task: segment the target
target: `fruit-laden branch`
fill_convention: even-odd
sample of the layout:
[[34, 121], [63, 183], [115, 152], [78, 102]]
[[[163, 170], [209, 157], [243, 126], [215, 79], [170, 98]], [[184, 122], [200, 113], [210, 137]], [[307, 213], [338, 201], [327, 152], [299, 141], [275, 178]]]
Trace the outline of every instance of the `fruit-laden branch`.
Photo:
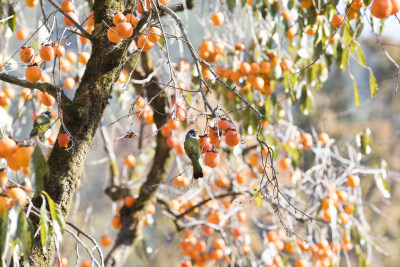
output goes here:
[[85, 37], [89, 39], [90, 40], [92, 40], [92, 35], [90, 34], [76, 21], [66, 12], [62, 10], [60, 6], [55, 3], [51, 0], [48, 0], [49, 3], [53, 6], [66, 17], [82, 32], [80, 34]]
[[235, 196], [243, 194], [242, 192], [229, 192], [218, 195], [212, 197], [214, 198], [209, 197], [206, 199], [193, 206], [176, 216], [177, 219], [179, 219], [183, 217], [191, 212], [197, 208], [198, 208], [210, 201], [214, 199], [212, 198], [216, 199], [223, 198], [229, 196]]
[[159, 8], [161, 11], [169, 15], [174, 19], [178, 26], [182, 34], [182, 38], [187, 46], [194, 60], [196, 68], [199, 74], [200, 80], [200, 90], [205, 106], [209, 108], [215, 118], [216, 109], [219, 107], [214, 109], [209, 102], [207, 98], [204, 90], [204, 86], [206, 83], [201, 75], [202, 71], [201, 64], [209, 68], [212, 74], [216, 77], [217, 81], [221, 83], [237, 97], [251, 109], [256, 113], [260, 120], [265, 119], [265, 116], [261, 114], [258, 110], [239, 94], [234, 88], [230, 87], [227, 83], [223, 81], [215, 71], [212, 65], [200, 58], [193, 46], [190, 40], [182, 22], [176, 13], [171, 8], [160, 5]]
[[[112, 267], [123, 266], [131, 251], [136, 242], [138, 241], [142, 226], [142, 223], [146, 215], [147, 206], [151, 203], [155, 196], [159, 185], [166, 177], [170, 168], [172, 157], [166, 142], [166, 137], [162, 136], [158, 131], [156, 139], [156, 147], [155, 156], [150, 171], [140, 189], [139, 195], [135, 202], [134, 206], [130, 209], [124, 206], [121, 210], [120, 214], [123, 226], [119, 233], [114, 246], [106, 258], [105, 266]], [[166, 97], [164, 93], [160, 94], [163, 90], [159, 85], [156, 78], [152, 78], [150, 82], [145, 88], [148, 99], [154, 99], [151, 103], [152, 109], [159, 111], [154, 114], [154, 122], [159, 129], [165, 124], [167, 120], [165, 113], [165, 105]], [[152, 72], [154, 68], [150, 59], [145, 52], [141, 55], [142, 66], [147, 75]]]
[[45, 83], [37, 82], [33, 83], [25, 80], [20, 79], [12, 75], [5, 73], [0, 73], [0, 80], [1, 80], [8, 83], [32, 89], [37, 89], [43, 92], [46, 92], [58, 100], [57, 95], [58, 91], [61, 91], [61, 99], [63, 104], [65, 104], [71, 102], [71, 100], [58, 88], [54, 85], [49, 83]]

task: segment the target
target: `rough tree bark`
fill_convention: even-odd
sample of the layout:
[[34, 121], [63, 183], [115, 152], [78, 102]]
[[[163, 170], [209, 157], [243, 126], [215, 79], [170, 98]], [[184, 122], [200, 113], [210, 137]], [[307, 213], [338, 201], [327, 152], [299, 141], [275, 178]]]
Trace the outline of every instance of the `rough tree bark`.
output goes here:
[[[111, 95], [113, 86], [117, 79], [123, 65], [127, 59], [127, 53], [128, 41], [118, 48], [107, 40], [106, 35], [107, 27], [102, 21], [110, 22], [114, 12], [125, 10], [124, 1], [108, 0], [95, 0], [93, 7], [95, 22], [95, 28], [92, 38], [92, 49], [91, 56], [74, 98], [71, 102], [62, 104], [63, 117], [65, 125], [74, 138], [74, 148], [68, 151], [59, 147], [56, 143], [48, 160], [51, 175], [44, 180], [44, 189], [60, 207], [65, 217], [67, 218], [77, 182], [81, 175], [83, 164], [86, 156], [93, 143], [93, 139]], [[55, 251], [55, 244], [51, 245], [47, 252], [43, 253], [39, 236], [35, 241], [29, 265], [48, 266], [53, 266]], [[147, 17], [145, 15], [134, 32], [135, 37], [141, 29]], [[41, 199], [37, 198], [33, 200], [36, 206], [40, 207]]]
[[[127, 54], [128, 46], [130, 42], [126, 41], [121, 45], [117, 46], [108, 41], [106, 35], [108, 27], [104, 23], [112, 24], [113, 14], [118, 11], [123, 12], [133, 1], [113, 0], [95, 0], [93, 6], [95, 26], [91, 39], [92, 43], [91, 56], [73, 100], [68, 99], [62, 92], [61, 97], [61, 104], [64, 124], [73, 137], [74, 141], [74, 148], [68, 151], [59, 147], [58, 142], [54, 145], [53, 150], [48, 160], [50, 175], [44, 179], [44, 189], [59, 206], [67, 219], [70, 207], [77, 182], [81, 175], [82, 169], [87, 153], [92, 146], [93, 140], [111, 96], [113, 85], [118, 78], [122, 68], [128, 59]], [[145, 217], [147, 205], [153, 200], [158, 184], [166, 177], [171, 161], [170, 149], [166, 146], [166, 138], [158, 133], [156, 138], [157, 142], [155, 159], [145, 182], [141, 187], [139, 196], [132, 210], [122, 209], [121, 214], [123, 222], [123, 227], [119, 234], [115, 245], [106, 260], [106, 266], [122, 266], [126, 260], [133, 246], [138, 239], [142, 222]], [[44, 254], [39, 236], [35, 241], [32, 253], [29, 262], [29, 266], [54, 266], [55, 246], [54, 242]], [[57, 98], [58, 88], [52, 84], [32, 83], [17, 78], [12, 75], [1, 73], [0, 80], [29, 88], [36, 88]], [[161, 93], [153, 100], [152, 107], [158, 111], [154, 113], [154, 120], [158, 129], [166, 122], [165, 107], [165, 97]], [[149, 83], [146, 88], [149, 99], [157, 95], [161, 89], [156, 83]], [[149, 14], [145, 12], [133, 34], [133, 38], [139, 34], [148, 19]], [[173, 11], [182, 11], [185, 7], [189, 9], [193, 7], [193, 0], [187, 0], [185, 5], [177, 5], [173, 7]], [[144, 73], [150, 73], [153, 69], [150, 58], [145, 57], [147, 68]], [[32, 201], [36, 207], [40, 207], [42, 201], [41, 197], [37, 197]], [[155, 77], [151, 82], [156, 82]], [[61, 126], [60, 132], [64, 132]]]
[[[147, 207], [154, 199], [159, 184], [167, 177], [172, 161], [170, 150], [166, 143], [166, 139], [158, 130], [156, 141], [155, 157], [152, 164], [150, 171], [147, 176], [146, 180], [142, 185], [140, 189], [139, 195], [135, 202], [134, 206], [130, 209], [123, 207], [120, 212], [123, 226], [119, 233], [114, 246], [106, 258], [105, 263], [105, 267], [112, 267], [123, 266], [129, 255], [133, 247], [139, 239], [140, 234], [143, 221], [146, 216]], [[162, 90], [157, 82], [157, 78], [152, 78], [150, 82], [145, 87], [148, 99], [154, 99], [151, 103], [152, 108], [156, 110], [154, 114], [154, 121], [158, 129], [167, 122], [167, 116], [165, 113], [165, 108], [166, 98], [164, 93], [159, 94]], [[154, 71], [153, 64], [147, 54], [141, 54], [142, 66], [145, 74], [142, 78], [147, 77], [150, 73]]]

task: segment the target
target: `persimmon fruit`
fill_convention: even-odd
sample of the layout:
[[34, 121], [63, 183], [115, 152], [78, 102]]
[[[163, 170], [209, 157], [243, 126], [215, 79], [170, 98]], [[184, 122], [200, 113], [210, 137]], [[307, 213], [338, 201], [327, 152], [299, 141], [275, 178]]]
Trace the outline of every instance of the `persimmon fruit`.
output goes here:
[[229, 130], [228, 132], [227, 130], [225, 137], [225, 141], [227, 145], [233, 147], [239, 144], [240, 140], [240, 136], [238, 132], [235, 130]]
[[156, 27], [152, 27], [149, 32], [148, 39], [149, 41], [153, 43], [157, 43], [160, 39], [162, 35], [162, 32], [160, 28]]
[[17, 39], [22, 41], [27, 39], [29, 35], [28, 31], [24, 28], [20, 28], [16, 33], [16, 35]]
[[133, 33], [133, 28], [132, 24], [129, 23], [125, 21], [126, 22], [121, 22], [117, 25], [115, 29], [117, 33], [118, 33], [121, 38], [125, 39], [131, 37]]
[[73, 20], [71, 20], [66, 16], [64, 16], [63, 21], [65, 25], [70, 27], [74, 26], [74, 25], [73, 21], [78, 22], [79, 19], [78, 18], [77, 14], [74, 12], [66, 12], [71, 18]]
[[55, 53], [53, 48], [51, 46], [47, 45], [46, 45], [42, 47], [39, 54], [42, 60], [47, 61], [51, 61], [55, 57]]
[[17, 144], [13, 139], [9, 138], [6, 138], [0, 141], [0, 157], [2, 158], [6, 158], [10, 156], [15, 152], [17, 148]]
[[213, 21], [214, 26], [219, 26], [223, 24], [224, 20], [224, 14], [221, 12], [218, 12], [214, 13], [211, 17], [212, 23]]
[[114, 43], [118, 43], [122, 39], [120, 35], [116, 32], [116, 27], [114, 26], [112, 27], [107, 30], [107, 37], [110, 42]]
[[21, 49], [20, 54], [20, 59], [25, 63], [29, 63], [33, 58], [35, 52], [33, 48], [29, 47], [25, 47]]
[[116, 27], [119, 23], [123, 22], [126, 22], [127, 20], [124, 14], [120, 13], [116, 13], [113, 17], [113, 22]]
[[60, 5], [61, 9], [65, 12], [73, 12], [75, 8], [75, 6], [73, 2], [69, 0], [66, 0], [62, 1]]
[[141, 35], [138, 40], [137, 44], [139, 49], [141, 49], [145, 52], [150, 50], [152, 49], [154, 45], [147, 37], [147, 35]]

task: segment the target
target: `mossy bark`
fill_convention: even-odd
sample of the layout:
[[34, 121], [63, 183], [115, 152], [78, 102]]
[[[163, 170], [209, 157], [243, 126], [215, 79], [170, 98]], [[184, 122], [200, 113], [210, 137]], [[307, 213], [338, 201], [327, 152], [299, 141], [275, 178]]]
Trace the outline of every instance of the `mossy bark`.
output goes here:
[[[74, 145], [72, 149], [66, 150], [62, 148], [56, 143], [48, 160], [51, 175], [44, 180], [44, 189], [59, 206], [67, 219], [77, 181], [81, 175], [84, 161], [88, 152], [92, 145], [95, 134], [99, 126], [104, 112], [112, 93], [113, 84], [117, 80], [122, 67], [126, 60], [126, 56], [128, 43], [123, 44], [117, 48], [106, 39], [107, 26], [102, 21], [111, 22], [113, 13], [124, 9], [123, 1], [110, 0], [106, 1], [95, 1], [93, 6], [95, 22], [95, 28], [92, 40], [92, 52], [84, 74], [72, 102], [61, 104], [63, 111], [63, 119], [66, 127], [73, 137]], [[54, 266], [55, 246], [53, 243], [48, 249], [47, 253], [43, 253], [39, 236], [35, 241], [30, 262], [30, 266]], [[41, 201], [40, 197], [33, 200], [36, 206], [40, 207]], [[135, 33], [140, 31], [136, 28]]]
[[[140, 235], [143, 221], [146, 216], [147, 207], [154, 199], [159, 185], [167, 176], [172, 163], [171, 149], [167, 145], [165, 137], [158, 131], [156, 139], [157, 143], [156, 147], [155, 156], [149, 173], [146, 180], [142, 185], [140, 189], [139, 195], [135, 202], [134, 206], [130, 209], [123, 207], [120, 212], [123, 226], [119, 233], [114, 246], [107, 256], [105, 262], [105, 267], [118, 267], [123, 266], [135, 244], [140, 240]], [[167, 122], [167, 117], [165, 110], [166, 97], [164, 93], [159, 93], [163, 90], [157, 83], [157, 79], [153, 78], [146, 86], [146, 91], [148, 99], [154, 99], [151, 103], [152, 108], [158, 111], [154, 113], [154, 121], [158, 129]], [[151, 60], [146, 54], [142, 54], [141, 60], [143, 69], [146, 76], [154, 70]]]

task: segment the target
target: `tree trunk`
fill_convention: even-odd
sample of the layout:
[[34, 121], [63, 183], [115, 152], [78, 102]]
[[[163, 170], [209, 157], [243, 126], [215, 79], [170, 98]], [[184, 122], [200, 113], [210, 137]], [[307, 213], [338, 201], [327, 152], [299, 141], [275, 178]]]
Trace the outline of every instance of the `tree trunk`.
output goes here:
[[[166, 138], [158, 131], [156, 139], [157, 141], [155, 156], [149, 173], [146, 180], [142, 185], [140, 189], [139, 195], [135, 202], [134, 206], [130, 209], [123, 207], [120, 212], [123, 226], [118, 235], [114, 246], [106, 258], [105, 263], [105, 267], [120, 267], [125, 263], [134, 245], [138, 242], [141, 231], [142, 223], [146, 215], [147, 206], [153, 201], [159, 185], [167, 176], [171, 166], [172, 160], [170, 149], [166, 143]], [[158, 112], [154, 112], [154, 121], [158, 130], [167, 122], [167, 116], [165, 113], [165, 104], [166, 98], [164, 93], [159, 94], [163, 90], [157, 83], [157, 79], [154, 78], [145, 86], [148, 99], [155, 99], [151, 102], [151, 106]], [[143, 70], [146, 72], [145, 77], [154, 70], [151, 60], [147, 54], [142, 54], [141, 58]]]
[[[128, 42], [117, 48], [106, 39], [107, 26], [102, 21], [110, 22], [113, 13], [124, 8], [123, 1], [108, 0], [102, 1], [96, 0], [93, 7], [95, 20], [95, 28], [92, 39], [92, 53], [83, 76], [72, 103], [62, 104], [63, 112], [63, 119], [66, 127], [73, 137], [74, 147], [68, 151], [59, 147], [58, 142], [54, 145], [53, 150], [48, 160], [51, 175], [44, 180], [44, 189], [62, 210], [63, 214], [67, 219], [77, 181], [81, 175], [82, 169], [87, 153], [92, 145], [95, 134], [112, 93], [113, 83], [117, 80], [122, 67], [126, 60]], [[48, 266], [53, 266], [55, 251], [55, 244], [51, 245], [45, 254], [43, 253], [39, 236], [35, 241], [29, 265]], [[138, 33], [144, 24], [142, 21], [134, 31], [134, 35]], [[41, 198], [37, 197], [34, 201], [35, 206], [40, 207]]]

